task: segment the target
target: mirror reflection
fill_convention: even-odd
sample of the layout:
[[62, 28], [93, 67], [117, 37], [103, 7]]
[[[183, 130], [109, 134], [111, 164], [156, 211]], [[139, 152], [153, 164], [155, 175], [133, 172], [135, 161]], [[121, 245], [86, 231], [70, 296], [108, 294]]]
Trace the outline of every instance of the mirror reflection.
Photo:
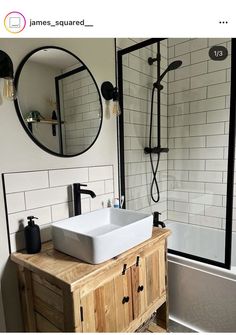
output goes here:
[[43, 148], [52, 153], [64, 156], [71, 156], [79, 154], [85, 151], [95, 142], [100, 130], [102, 118], [102, 109], [100, 95], [95, 80], [86, 66], [76, 57], [66, 50], [54, 47], [38, 49], [25, 58], [17, 71], [16, 75], [17, 95], [16, 106], [18, 114], [24, 127], [34, 140]]

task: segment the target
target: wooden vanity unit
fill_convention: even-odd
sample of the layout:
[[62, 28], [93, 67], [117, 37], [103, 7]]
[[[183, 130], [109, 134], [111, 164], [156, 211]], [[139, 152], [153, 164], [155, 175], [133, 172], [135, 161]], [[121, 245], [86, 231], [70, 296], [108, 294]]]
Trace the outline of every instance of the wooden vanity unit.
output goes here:
[[167, 245], [166, 241], [171, 232], [166, 229], [154, 228], [152, 238], [127, 251], [115, 258], [98, 265], [91, 265], [55, 250], [51, 242], [44, 243], [40, 253], [31, 255], [22, 252], [18, 252], [11, 255], [11, 260], [18, 265], [19, 282], [25, 331], [31, 332], [133, 332], [141, 326], [157, 309], [157, 319], [160, 326], [167, 329], [168, 317], [167, 286]]

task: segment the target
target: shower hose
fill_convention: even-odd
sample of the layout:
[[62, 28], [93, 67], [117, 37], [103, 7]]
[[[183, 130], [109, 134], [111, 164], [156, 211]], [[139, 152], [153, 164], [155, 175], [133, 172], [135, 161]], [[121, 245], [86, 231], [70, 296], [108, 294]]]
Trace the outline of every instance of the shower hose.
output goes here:
[[[150, 150], [150, 160], [152, 172], [152, 179], [150, 192], [151, 196], [151, 198], [155, 203], [159, 202], [160, 198], [160, 193], [157, 179], [157, 175], [160, 159], [160, 153], [157, 153], [157, 157], [156, 166], [153, 160], [153, 154]], [[150, 123], [149, 142], [149, 148], [152, 148], [152, 130], [153, 118], [153, 114], [154, 96], [155, 88], [154, 85], [152, 90], [151, 105], [151, 110]], [[156, 189], [157, 194], [156, 197], [154, 195]]]

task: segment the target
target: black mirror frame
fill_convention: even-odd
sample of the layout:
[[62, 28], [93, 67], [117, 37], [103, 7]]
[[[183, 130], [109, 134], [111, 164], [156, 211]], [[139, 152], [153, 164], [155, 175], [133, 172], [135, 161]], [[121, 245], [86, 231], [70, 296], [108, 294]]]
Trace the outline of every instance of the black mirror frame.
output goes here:
[[69, 155], [68, 155], [57, 153], [51, 150], [36, 139], [29, 130], [22, 116], [18, 99], [17, 97], [14, 101], [14, 105], [20, 122], [27, 134], [35, 144], [48, 153], [58, 157], [67, 158], [78, 156], [84, 153], [90, 149], [93, 146], [97, 139], [101, 131], [103, 120], [103, 108], [101, 96], [99, 88], [96, 82], [94, 77], [91, 72], [81, 59], [71, 52], [64, 48], [56, 46], [43, 46], [35, 49], [28, 53], [22, 60], [17, 68], [15, 75], [14, 84], [17, 92], [20, 75], [23, 68], [28, 59], [35, 53], [41, 50], [49, 48], [52, 49], [56, 49], [67, 52], [69, 54], [77, 59], [80, 63], [84, 65], [92, 78], [95, 85], [97, 89], [98, 94], [101, 107], [101, 111], [100, 124], [97, 134], [90, 146], [83, 151], [77, 154]]

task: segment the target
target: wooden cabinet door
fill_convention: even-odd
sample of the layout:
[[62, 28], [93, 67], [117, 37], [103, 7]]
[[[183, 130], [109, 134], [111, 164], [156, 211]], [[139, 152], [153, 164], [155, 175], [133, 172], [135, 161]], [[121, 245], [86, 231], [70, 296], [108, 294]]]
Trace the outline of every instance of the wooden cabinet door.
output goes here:
[[130, 269], [127, 269], [124, 275], [119, 274], [87, 294], [81, 298], [81, 306], [83, 309], [83, 317], [82, 326], [83, 332], [120, 332], [127, 327], [133, 319], [132, 306], [131, 274]]
[[162, 295], [166, 293], [166, 287], [165, 280], [166, 276], [165, 259], [165, 244], [161, 243], [154, 251], [145, 255], [145, 276], [146, 280], [145, 284], [146, 288], [146, 292], [147, 306], [151, 305], [155, 301], [161, 297]]
[[148, 249], [144, 249], [140, 254], [138, 262], [125, 270], [123, 275], [121, 272], [115, 274], [100, 285], [95, 281], [89, 284], [88, 289], [84, 289], [85, 294], [81, 296], [80, 301], [82, 309], [82, 332], [121, 332], [126, 330], [132, 321], [144, 314], [152, 304], [156, 303], [158, 299], [164, 295], [166, 291], [165, 277], [166, 273], [165, 266], [165, 244], [160, 242], [160, 245]]
[[165, 263], [165, 246], [163, 242], [160, 246], [148, 250], [143, 252], [140, 256], [138, 264], [131, 266], [132, 281], [133, 309], [134, 319], [136, 318], [146, 311], [148, 307], [158, 299], [165, 294], [166, 290], [165, 278], [166, 274]]
[[133, 319], [133, 299], [132, 295], [131, 272], [131, 268], [128, 268], [125, 272], [125, 274], [117, 276], [114, 280], [115, 291], [114, 292], [116, 299], [116, 314], [117, 328], [117, 332], [120, 332], [129, 326], [130, 323]]
[[140, 315], [146, 311], [147, 305], [147, 298], [146, 293], [147, 295], [146, 278], [146, 264], [144, 256], [143, 258], [139, 258], [139, 260], [138, 264], [134, 265], [131, 268], [132, 280], [132, 284], [133, 306], [133, 314], [135, 320], [139, 315]]

